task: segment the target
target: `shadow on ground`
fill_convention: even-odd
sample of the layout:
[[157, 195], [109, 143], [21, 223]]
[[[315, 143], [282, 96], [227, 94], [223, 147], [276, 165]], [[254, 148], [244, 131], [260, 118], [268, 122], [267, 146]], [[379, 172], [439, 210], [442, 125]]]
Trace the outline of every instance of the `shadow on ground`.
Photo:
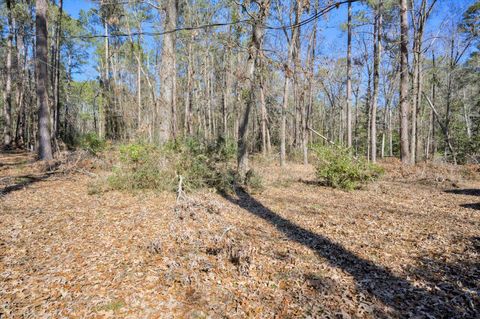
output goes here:
[[446, 192], [446, 193], [462, 195], [479, 196], [480, 196], [480, 189], [452, 189], [444, 191]]
[[411, 282], [372, 262], [356, 255], [328, 238], [299, 226], [271, 210], [242, 189], [237, 189], [235, 196], [223, 194], [224, 198], [242, 208], [248, 212], [268, 222], [291, 240], [301, 244], [309, 248], [333, 267], [337, 267], [350, 274], [355, 280], [358, 289], [376, 299], [392, 309], [392, 315], [402, 317], [435, 318], [472, 318], [480, 314], [478, 306], [461, 303], [462, 307], [452, 300], [459, 295], [440, 288], [430, 289], [415, 287]]
[[430, 287], [437, 291], [437, 302], [445, 302], [447, 298], [443, 297], [448, 294], [449, 307], [454, 311], [449, 312], [448, 318], [480, 318], [480, 261], [479, 257], [480, 253], [480, 237], [467, 238], [467, 244], [461, 249], [461, 253], [448, 254], [437, 256], [422, 257], [418, 261], [421, 266], [413, 271], [412, 276], [428, 283]]
[[480, 210], [480, 203], [469, 203], [465, 204], [461, 204], [460, 206], [464, 208], [472, 209], [476, 210]]
[[[479, 196], [480, 198], [480, 189], [449, 189], [451, 190], [447, 190], [444, 192], [451, 194], [465, 195], [474, 196]], [[464, 208], [472, 209], [476, 210], [480, 210], [480, 203], [468, 203], [464, 204], [459, 205]]]
[[6, 186], [2, 189], [0, 189], [0, 195], [5, 195], [11, 192], [20, 190], [26, 187], [35, 183], [46, 179], [52, 175], [50, 174], [46, 174], [38, 176], [28, 175], [12, 178], [14, 179], [13, 183], [10, 184]]

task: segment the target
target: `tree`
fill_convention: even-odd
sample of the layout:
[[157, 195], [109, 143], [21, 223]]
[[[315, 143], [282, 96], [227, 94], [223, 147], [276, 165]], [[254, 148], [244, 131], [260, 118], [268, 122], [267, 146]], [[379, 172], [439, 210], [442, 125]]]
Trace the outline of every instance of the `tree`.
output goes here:
[[47, 89], [48, 83], [48, 46], [47, 41], [48, 37], [47, 20], [47, 4], [46, 0], [36, 0], [36, 73], [36, 89], [38, 112], [38, 122], [39, 142], [38, 155], [41, 160], [49, 160], [53, 159], [50, 130], [50, 115], [48, 103]]
[[[158, 122], [159, 127], [158, 138], [160, 143], [164, 143], [169, 140], [172, 136], [175, 137], [176, 131], [176, 111], [175, 107], [176, 91], [176, 64], [175, 47], [176, 39], [175, 32], [167, 32], [163, 37], [161, 63], [160, 71], [161, 69], [160, 79], [161, 83], [160, 94], [160, 108], [158, 114]], [[177, 14], [178, 0], [167, 0], [164, 7], [165, 15], [164, 30], [167, 31], [175, 30], [177, 25]]]
[[469, 7], [463, 15], [463, 19], [460, 25], [461, 31], [467, 34], [469, 38], [474, 39], [478, 41], [480, 34], [480, 1], [477, 1]]
[[4, 128], [4, 145], [7, 149], [11, 146], [12, 140], [12, 109], [13, 105], [12, 96], [12, 57], [14, 28], [13, 24], [12, 13], [12, 5], [11, 0], [6, 0], [7, 9], [8, 31], [7, 41], [6, 58], [6, 77], [5, 90], [4, 115], [5, 119]]
[[[422, 53], [422, 45], [425, 27], [428, 18], [437, 0], [433, 0], [429, 6], [427, 6], [427, 0], [421, 0], [418, 12], [412, 12], [412, 22], [414, 34], [413, 38], [413, 77], [412, 81], [413, 91], [412, 98], [413, 96], [412, 106], [411, 135], [410, 148], [411, 162], [415, 163], [418, 158], [417, 116], [420, 108], [422, 95], [421, 95], [423, 79], [422, 72], [422, 64], [423, 60]], [[415, 1], [412, 0], [412, 9], [415, 9], [414, 5]]]
[[54, 127], [53, 131], [55, 136], [58, 136], [60, 132], [59, 130], [60, 126], [60, 111], [61, 107], [60, 94], [60, 62], [61, 54], [60, 56], [61, 48], [62, 26], [63, 4], [63, 0], [59, 0], [59, 12], [56, 24], [56, 28], [55, 51], [55, 62], [54, 64], [55, 68], [54, 87], [53, 85], [54, 95]]
[[262, 43], [264, 34], [264, 30], [263, 26], [268, 15], [270, 4], [270, 0], [261, 0], [255, 2], [259, 9], [255, 15], [252, 27], [251, 36], [248, 48], [247, 73], [247, 85], [248, 91], [245, 104], [245, 108], [239, 128], [238, 139], [237, 164], [237, 172], [241, 182], [244, 182], [249, 168], [248, 163], [248, 130], [250, 114], [255, 104], [255, 92], [261, 77], [258, 71], [259, 57], [259, 52], [261, 52]]
[[350, 1], [348, 4], [347, 35], [347, 83], [346, 98], [347, 104], [346, 117], [347, 125], [346, 123], [347, 129], [347, 147], [350, 148], [352, 147], [352, 118], [351, 120], [352, 114], [351, 96], [352, 90], [352, 81], [351, 76], [352, 78], [351, 72], [352, 74], [351, 65], [352, 64], [351, 57], [351, 51], [352, 29], [352, 4]]
[[[288, 51], [287, 60], [284, 66], [284, 82], [282, 104], [281, 114], [280, 133], [280, 164], [282, 167], [285, 166], [286, 160], [286, 135], [287, 113], [290, 90], [290, 83], [293, 76], [295, 67], [291, 68], [294, 61], [295, 55], [299, 55], [295, 51], [297, 42], [299, 37], [298, 34], [300, 31], [300, 26], [294, 26], [292, 30], [291, 38], [289, 38], [287, 33], [285, 30], [285, 35], [288, 42]], [[294, 0], [294, 5], [295, 21], [293, 25], [298, 25], [302, 8], [302, 4]]]
[[[470, 6], [462, 17], [450, 19], [450, 27], [432, 31], [440, 19], [428, 19], [436, 0], [367, 0], [355, 11], [354, 0], [330, 2], [321, 8], [323, 2], [280, 0], [272, 3], [272, 15], [260, 8], [271, 4], [266, 1], [225, 2], [168, 0], [158, 5], [154, 1], [138, 3], [103, 0], [76, 19], [63, 10], [63, 0], [50, 1], [48, 13], [53, 22], [49, 27], [48, 81], [43, 88], [48, 99], [36, 97], [36, 88], [42, 90], [42, 80], [36, 85], [36, 77], [45, 76], [43, 72], [34, 72], [35, 43], [35, 2], [10, 0], [2, 3], [0, 16], [4, 22], [0, 52], [2, 107], [1, 121], [2, 143], [13, 138], [17, 147], [38, 147], [39, 127], [37, 105], [50, 104], [52, 117], [43, 124], [51, 131], [52, 142], [59, 138], [72, 147], [81, 135], [92, 131], [110, 140], [140, 139], [161, 144], [181, 135], [211, 142], [221, 137], [237, 141], [239, 170], [243, 175], [248, 169], [248, 154], [258, 152], [265, 154], [273, 147], [280, 148], [280, 163], [284, 166], [289, 152], [303, 155], [303, 162], [308, 163], [308, 146], [312, 143], [332, 142], [354, 148], [355, 154], [375, 161], [377, 156], [398, 155], [406, 162], [420, 159], [423, 153], [430, 155], [435, 149], [444, 150], [446, 160], [463, 162], [472, 160], [476, 143], [478, 96], [477, 84], [478, 62], [478, 3]], [[334, 11], [343, 4], [346, 10], [346, 57], [336, 56], [341, 43], [317, 42], [317, 27], [323, 24], [321, 17]], [[98, 76], [91, 68], [82, 70], [89, 80], [78, 80], [76, 75], [89, 60], [98, 62]], [[435, 51], [435, 62], [425, 56], [427, 51]], [[158, 29], [150, 27], [154, 21], [163, 21]], [[425, 96], [426, 92], [437, 112], [433, 111]], [[401, 139], [393, 132], [399, 127]], [[37, 62], [42, 63], [40, 48]]]
[[408, 31], [407, 2], [407, 0], [400, 0], [400, 26], [401, 30], [400, 47], [400, 89], [399, 87], [400, 99], [400, 156], [403, 164], [411, 163], [411, 160], [409, 152], [408, 116], [409, 111], [408, 90], [408, 44], [409, 40]]
[[374, 46], [373, 69], [373, 91], [371, 112], [370, 127], [370, 137], [371, 142], [370, 149], [371, 153], [370, 158], [373, 163], [377, 162], [376, 161], [377, 149], [377, 141], [376, 120], [377, 106], [378, 102], [379, 86], [379, 75], [381, 48], [382, 26], [382, 2], [381, 0], [375, 8], [374, 31]]

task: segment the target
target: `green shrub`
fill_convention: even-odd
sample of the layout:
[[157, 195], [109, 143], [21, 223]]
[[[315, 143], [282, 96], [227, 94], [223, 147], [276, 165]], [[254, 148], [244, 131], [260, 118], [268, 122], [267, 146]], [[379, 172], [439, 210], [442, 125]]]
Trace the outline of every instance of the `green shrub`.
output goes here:
[[108, 183], [113, 189], [128, 190], [148, 189], [169, 190], [174, 188], [176, 176], [175, 171], [170, 168], [171, 164], [167, 161], [160, 148], [144, 143], [133, 143], [120, 146], [120, 163], [113, 168], [112, 174], [108, 179]]
[[98, 136], [96, 133], [91, 132], [84, 135], [80, 138], [80, 147], [85, 150], [86, 150], [92, 154], [95, 155], [104, 150], [106, 146], [106, 141]]
[[263, 181], [260, 175], [256, 173], [253, 169], [251, 169], [247, 172], [246, 176], [245, 185], [249, 190], [249, 191], [256, 192], [261, 192], [264, 188]]
[[149, 159], [149, 157], [154, 150], [153, 146], [147, 144], [135, 143], [124, 145], [120, 146], [120, 158], [123, 163], [135, 164], [144, 162]]
[[362, 184], [375, 180], [383, 173], [383, 169], [379, 166], [368, 162], [362, 158], [354, 158], [349, 150], [347, 149], [335, 146], [316, 146], [313, 148], [317, 158], [316, 171], [316, 175], [320, 182], [324, 183], [327, 186], [349, 190], [357, 189]]
[[[143, 143], [136, 143], [120, 146], [120, 163], [114, 168], [109, 180], [110, 188], [124, 190], [151, 189], [175, 191], [178, 186], [178, 179], [181, 174], [183, 178], [183, 186], [187, 191], [206, 187], [213, 188], [223, 192], [231, 191], [236, 183], [237, 177], [232, 164], [236, 154], [236, 145], [231, 141], [220, 138], [214, 142], [207, 143], [192, 139], [186, 139], [167, 143], [161, 147]], [[261, 187], [261, 179], [253, 173], [247, 182], [253, 190]]]

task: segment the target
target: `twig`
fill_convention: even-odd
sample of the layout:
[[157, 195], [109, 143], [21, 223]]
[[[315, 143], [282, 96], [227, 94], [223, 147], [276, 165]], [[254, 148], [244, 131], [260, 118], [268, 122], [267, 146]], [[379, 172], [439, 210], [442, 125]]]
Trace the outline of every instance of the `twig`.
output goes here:
[[179, 182], [177, 190], [177, 196], [176, 200], [177, 204], [182, 200], [187, 200], [189, 199], [186, 195], [183, 188], [183, 176], [178, 174]]

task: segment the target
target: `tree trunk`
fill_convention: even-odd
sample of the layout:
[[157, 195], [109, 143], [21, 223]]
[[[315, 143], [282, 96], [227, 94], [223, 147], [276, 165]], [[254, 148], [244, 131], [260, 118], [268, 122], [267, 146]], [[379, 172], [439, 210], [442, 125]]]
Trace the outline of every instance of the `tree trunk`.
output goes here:
[[411, 163], [411, 160], [409, 152], [408, 127], [408, 115], [409, 111], [408, 92], [408, 28], [407, 5], [407, 0], [400, 0], [400, 7], [401, 11], [400, 18], [401, 32], [400, 51], [401, 55], [400, 64], [400, 113], [400, 155], [402, 163], [407, 164]]
[[452, 154], [453, 160], [456, 165], [456, 155], [451, 146], [450, 148], [451, 143], [450, 136], [450, 131], [451, 109], [451, 101], [453, 80], [454, 60], [454, 47], [455, 43], [454, 42], [455, 40], [452, 36], [451, 43], [451, 50], [449, 60], [449, 65], [447, 75], [447, 93], [446, 102], [445, 125], [445, 141]]
[[374, 45], [373, 80], [373, 92], [371, 114], [370, 127], [371, 131], [370, 136], [371, 145], [370, 148], [371, 154], [370, 158], [373, 163], [376, 163], [377, 147], [377, 141], [376, 118], [379, 89], [379, 70], [380, 66], [381, 44], [382, 22], [382, 8], [381, 1], [376, 11], [374, 31]]
[[225, 86], [223, 90], [223, 105], [222, 112], [223, 132], [223, 136], [226, 140], [228, 137], [228, 112], [231, 102], [231, 87], [232, 79], [231, 75], [232, 69], [231, 59], [232, 53], [230, 48], [230, 44], [228, 44], [227, 52], [224, 57], [224, 84]]
[[61, 21], [62, 23], [63, 9], [63, 0], [59, 0], [59, 16], [57, 22], [56, 31], [56, 35], [55, 66], [54, 91], [54, 104], [55, 108], [54, 127], [54, 131], [53, 136], [58, 137], [59, 136], [60, 120], [60, 111], [61, 107], [60, 94], [60, 58], [62, 30], [62, 26]]
[[17, 49], [18, 73], [20, 77], [20, 81], [17, 82], [17, 91], [18, 95], [17, 100], [17, 120], [15, 134], [15, 143], [17, 147], [23, 147], [25, 143], [26, 130], [25, 132], [26, 123], [25, 100], [27, 95], [26, 82], [28, 78], [27, 66], [26, 59], [27, 53], [26, 47], [24, 41], [24, 31], [25, 29], [23, 25], [19, 25], [19, 29], [17, 35], [17, 39], [16, 43]]
[[[432, 126], [432, 160], [437, 152], [436, 133], [436, 126], [435, 124], [436, 120], [436, 116], [432, 109], [432, 120], [431, 118]], [[432, 53], [433, 74], [432, 85], [432, 101], [435, 105], [436, 101], [436, 72], [435, 55], [436, 54]]]
[[287, 116], [288, 102], [290, 87], [290, 79], [293, 74], [291, 67], [293, 60], [294, 55], [295, 43], [296, 34], [298, 28], [293, 28], [292, 33], [292, 37], [289, 44], [287, 61], [284, 67], [284, 80], [283, 97], [281, 113], [280, 136], [280, 164], [282, 167], [285, 166], [286, 160], [286, 132]]
[[[175, 32], [163, 34], [162, 52], [161, 56], [160, 79], [161, 83], [160, 90], [160, 106], [158, 123], [159, 127], [158, 138], [159, 142], [163, 144], [169, 140], [172, 136], [173, 121], [172, 123], [175, 94], [176, 71], [175, 64], [176, 61], [175, 56]], [[165, 18], [164, 29], [165, 31], [174, 30], [177, 24], [177, 12], [178, 0], [167, 0], [165, 4]]]
[[351, 56], [352, 26], [352, 10], [351, 8], [353, 3], [349, 2], [348, 6], [347, 35], [347, 77], [346, 100], [347, 111], [346, 109], [347, 143], [347, 147], [350, 148], [352, 147], [352, 118], [351, 120], [352, 115], [351, 94], [352, 90], [351, 75], [352, 71], [351, 70]]
[[47, 93], [48, 77], [48, 53], [47, 40], [48, 36], [47, 21], [47, 4], [46, 0], [36, 0], [36, 81], [37, 83], [36, 88], [38, 112], [39, 147], [38, 152], [40, 160], [49, 160], [53, 159], [50, 130], [50, 118]]
[[[103, 100], [103, 104], [105, 115], [105, 137], [109, 139], [116, 139], [115, 126], [115, 118], [114, 120], [115, 115], [113, 111], [112, 104], [111, 96], [110, 73], [110, 59], [109, 34], [108, 25], [106, 21], [106, 17], [103, 17], [104, 21], [104, 33], [105, 37], [104, 42], [104, 71], [102, 85]], [[67, 124], [67, 122], [64, 123]]]
[[[290, 70], [286, 64], [285, 69], [285, 73], [283, 93], [283, 99], [281, 111], [280, 135], [280, 164], [282, 167], [285, 166], [286, 160], [286, 126], [287, 118], [288, 98], [290, 81], [289, 77], [291, 76], [289, 74]], [[290, 54], [290, 48], [289, 50], [289, 56]]]
[[193, 55], [192, 48], [193, 34], [188, 46], [187, 73], [187, 82], [186, 89], [184, 117], [184, 134], [186, 137], [187, 133], [191, 136], [193, 135], [192, 114], [193, 85]]
[[423, 79], [422, 72], [422, 65], [423, 61], [422, 56], [422, 45], [425, 25], [427, 20], [436, 1], [437, 0], [433, 0], [427, 9], [427, 0], [422, 0], [417, 14], [418, 18], [417, 20], [412, 12], [412, 20], [414, 32], [413, 55], [414, 55], [413, 66], [413, 79], [412, 84], [413, 88], [412, 119], [410, 150], [411, 162], [414, 163], [418, 161], [419, 154], [419, 140], [418, 136], [419, 134], [418, 115], [421, 105], [422, 93], [422, 83]]
[[[135, 55], [137, 62], [137, 129], [140, 131], [142, 127], [142, 79], [141, 75], [142, 71], [142, 53], [141, 38], [142, 37], [138, 36], [138, 46], [139, 52]], [[140, 25], [141, 25], [139, 22], [139, 32], [141, 32]]]
[[6, 57], [5, 67], [6, 65], [6, 78], [4, 98], [5, 101], [4, 106], [4, 116], [5, 120], [4, 127], [4, 146], [8, 148], [11, 147], [12, 139], [12, 111], [13, 107], [12, 92], [12, 55], [13, 45], [14, 27], [12, 13], [11, 0], [6, 0], [7, 8], [8, 32], [7, 40]]
[[263, 39], [264, 31], [263, 25], [267, 17], [270, 4], [270, 0], [265, 0], [258, 3], [259, 7], [259, 10], [252, 25], [252, 33], [249, 45], [249, 55], [247, 63], [247, 86], [249, 90], [244, 111], [239, 129], [238, 147], [237, 156], [237, 172], [242, 183], [245, 182], [247, 173], [249, 168], [248, 163], [248, 130], [250, 113], [255, 104], [255, 91], [258, 86], [259, 75], [257, 67]]
[[262, 152], [263, 156], [266, 156], [267, 154], [267, 115], [265, 97], [265, 85], [263, 77], [263, 75], [260, 75], [261, 79], [260, 80], [260, 85], [259, 92], [260, 98], [261, 120], [261, 128], [262, 148]]
[[[417, 102], [418, 97], [417, 92], [417, 85], [419, 74], [419, 64], [418, 57], [419, 59], [418, 49], [419, 51], [418, 45], [418, 41], [416, 38], [414, 42], [415, 42], [413, 52], [414, 59], [413, 64], [413, 77], [412, 82], [413, 88], [413, 92], [412, 96], [413, 98], [411, 114], [411, 124], [410, 147], [410, 154], [411, 160], [410, 158], [411, 163], [416, 163], [416, 152], [417, 130], [417, 117], [418, 113]], [[418, 35], [415, 36], [418, 37]]]

